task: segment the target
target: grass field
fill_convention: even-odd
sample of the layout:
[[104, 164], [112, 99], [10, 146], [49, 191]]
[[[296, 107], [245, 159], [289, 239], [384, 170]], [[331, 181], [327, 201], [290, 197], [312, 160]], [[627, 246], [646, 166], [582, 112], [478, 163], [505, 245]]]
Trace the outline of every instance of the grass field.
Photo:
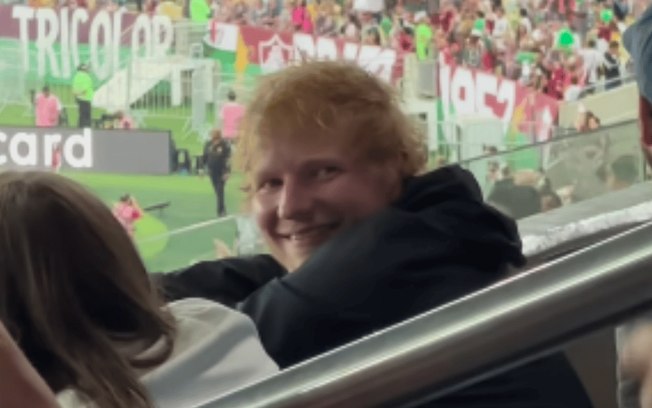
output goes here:
[[[170, 271], [196, 261], [216, 258], [213, 239], [220, 239], [231, 245], [235, 237], [236, 227], [234, 220], [228, 217], [221, 220], [216, 220], [216, 200], [208, 177], [188, 175], [151, 176], [84, 173], [64, 173], [62, 174], [85, 185], [110, 206], [114, 204], [122, 194], [129, 193], [136, 197], [142, 207], [169, 201], [172, 205], [161, 212], [148, 213], [136, 226], [136, 241], [140, 251], [150, 271]], [[148, 128], [171, 130], [177, 147], [188, 148], [192, 154], [199, 152], [202, 145], [197, 135], [187, 134], [184, 130], [185, 120], [178, 110], [166, 115], [163, 111], [160, 117], [145, 117], [145, 123]], [[30, 108], [23, 105], [6, 105], [0, 112], [0, 125], [11, 126], [32, 126], [34, 118]], [[229, 214], [237, 213], [241, 210], [243, 197], [239, 189], [241, 180], [239, 174], [233, 174], [226, 187], [226, 201]], [[68, 109], [70, 123], [76, 123], [77, 117], [76, 109]], [[96, 110], [93, 117], [97, 117], [102, 113]], [[181, 229], [185, 232], [177, 233]]]
[[[169, 271], [200, 260], [215, 259], [213, 239], [220, 239], [231, 245], [234, 241], [236, 230], [235, 222], [230, 218], [216, 220], [216, 202], [208, 177], [175, 175], [165, 176], [142, 176], [82, 173], [70, 174], [63, 174], [86, 186], [98, 195], [101, 199], [111, 206], [122, 194], [129, 193], [135, 196], [143, 208], [158, 203], [170, 201], [171, 206], [159, 213], [157, 210], [149, 214], [136, 224], [136, 241], [143, 257], [150, 271]], [[226, 195], [227, 208], [230, 214], [240, 211], [243, 197], [239, 189], [240, 177], [234, 175], [227, 184]], [[189, 231], [176, 232], [185, 229]]]

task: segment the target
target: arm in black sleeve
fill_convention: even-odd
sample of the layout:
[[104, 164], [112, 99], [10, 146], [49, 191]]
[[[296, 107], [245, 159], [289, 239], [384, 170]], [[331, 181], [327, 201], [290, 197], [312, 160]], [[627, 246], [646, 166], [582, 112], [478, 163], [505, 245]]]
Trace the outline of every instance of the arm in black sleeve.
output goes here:
[[244, 299], [259, 288], [271, 280], [284, 275], [286, 271], [269, 255], [258, 255], [250, 257], [234, 258], [198, 263], [182, 270], [169, 273], [156, 273], [151, 275], [152, 281], [163, 293], [167, 301], [172, 301], [190, 297], [199, 297], [215, 301], [230, 306]]
[[208, 156], [209, 152], [210, 142], [208, 142], [204, 145], [202, 157], [202, 161], [204, 165], [204, 167], [206, 167], [208, 162]]

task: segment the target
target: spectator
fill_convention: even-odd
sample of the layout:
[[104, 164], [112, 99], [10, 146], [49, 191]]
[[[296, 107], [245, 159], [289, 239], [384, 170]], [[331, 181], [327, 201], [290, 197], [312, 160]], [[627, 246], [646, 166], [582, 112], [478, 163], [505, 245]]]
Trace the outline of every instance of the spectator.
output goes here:
[[603, 68], [604, 76], [606, 81], [605, 88], [607, 90], [613, 89], [621, 85], [620, 77], [621, 77], [619, 42], [612, 41], [609, 46], [609, 51], [604, 54]]
[[382, 46], [383, 42], [381, 37], [381, 33], [377, 26], [369, 27], [363, 31], [365, 32], [362, 43], [368, 45], [378, 46]]
[[554, 192], [551, 191], [541, 194], [541, 212], [548, 212], [558, 208], [562, 207], [562, 201], [558, 194]]
[[497, 45], [504, 45], [504, 41], [509, 34], [509, 23], [505, 15], [503, 7], [496, 7], [496, 17], [492, 34], [493, 39], [496, 41]]
[[228, 179], [230, 171], [229, 161], [231, 152], [231, 148], [228, 142], [223, 139], [221, 130], [214, 129], [211, 133], [211, 139], [204, 145], [204, 162], [212, 184], [217, 200], [217, 216], [222, 217], [226, 215], [225, 198], [225, 184]]
[[590, 131], [599, 129], [601, 125], [601, 121], [600, 120], [593, 112], [589, 111], [587, 113], [586, 122], [586, 126]]
[[55, 397], [43, 380], [34, 369], [14, 342], [5, 327], [0, 320], [0, 405], [4, 408], [58, 408]]
[[91, 127], [91, 122], [92, 102], [94, 94], [94, 87], [93, 80], [89, 72], [89, 66], [86, 64], [81, 64], [78, 68], [72, 83], [72, 91], [78, 105], [79, 111], [78, 128], [87, 128]]
[[125, 194], [120, 198], [119, 202], [114, 205], [113, 213], [116, 218], [124, 228], [128, 235], [132, 238], [134, 237], [135, 227], [135, 222], [142, 218], [143, 212], [135, 198], [129, 194]]
[[613, 11], [614, 15], [618, 21], [625, 21], [626, 18], [629, 13], [629, 11], [630, 7], [628, 2], [624, 0], [614, 0], [613, 5]]
[[416, 52], [418, 60], [424, 60], [432, 58], [432, 50], [433, 32], [428, 21], [427, 16], [425, 12], [420, 12], [415, 15], [415, 19], [417, 23], [415, 30], [416, 48]]
[[117, 120], [116, 128], [119, 129], [129, 130], [137, 128], [135, 126], [134, 120], [127, 114], [123, 111], [118, 111], [115, 116], [116, 122]]
[[[281, 366], [287, 367], [461, 297], [505, 277], [508, 265], [523, 262], [515, 223], [483, 203], [482, 194], [471, 173], [451, 165], [422, 175], [426, 159], [421, 136], [402, 112], [398, 100], [381, 80], [354, 65], [337, 62], [318, 62], [290, 68], [265, 77], [248, 108], [236, 163], [245, 173], [245, 185], [258, 226], [273, 256], [235, 259], [200, 264], [178, 273], [156, 276], [170, 297], [203, 296], [234, 304], [254, 319], [266, 349]], [[519, 408], [548, 406], [575, 408], [591, 406], [568, 362], [559, 354], [437, 400], [436, 405], [449, 407], [502, 406], [507, 401]]]
[[308, 33], [312, 33], [312, 19], [307, 9], [306, 4], [306, 0], [295, 0], [295, 5], [292, 12], [292, 21], [295, 31], [300, 32]]
[[484, 52], [484, 48], [480, 40], [480, 38], [482, 35], [480, 31], [476, 29], [473, 29], [466, 45], [463, 51], [463, 55], [462, 59], [464, 65], [470, 68], [478, 69], [481, 68], [482, 63], [482, 59]]
[[525, 8], [520, 9], [520, 14], [519, 27], [523, 27], [525, 30], [525, 34], [530, 34], [532, 31], [532, 23]]
[[52, 157], [51, 164], [51, 168], [55, 173], [59, 172], [63, 163], [62, 162], [62, 147], [60, 143], [56, 143], [52, 148], [51, 157]]
[[527, 185], [519, 185], [515, 183], [513, 174], [506, 164], [501, 170], [501, 177], [494, 185], [486, 200], [507, 215], [516, 219], [522, 219], [536, 214], [541, 212], [541, 197], [534, 187]]
[[611, 164], [609, 174], [608, 172], [607, 185], [609, 191], [618, 191], [632, 186], [639, 178], [640, 166], [634, 156], [630, 155], [625, 155], [618, 158]]
[[563, 91], [565, 80], [567, 73], [563, 66], [558, 60], [553, 63], [552, 69], [548, 83], [548, 95], [549, 95], [557, 99], [562, 99], [563, 95]]
[[200, 24], [204, 24], [208, 22], [210, 18], [212, 12], [209, 4], [209, 0], [190, 0], [190, 18], [193, 23]]
[[276, 372], [275, 364], [265, 355], [251, 322], [242, 316], [214, 303], [197, 299], [189, 299], [163, 307], [132, 242], [106, 206], [82, 187], [69, 179], [50, 173], [26, 172], [5, 172], [0, 175], [0, 232], [0, 250], [3, 254], [0, 264], [0, 297], [2, 304], [0, 316], [21, 349], [56, 395], [61, 407], [93, 406], [98, 408], [139, 407], [179, 408], [196, 405]]
[[34, 99], [36, 122], [36, 127], [56, 127], [59, 123], [59, 117], [61, 109], [61, 105], [59, 100], [55, 95], [51, 94], [50, 90], [48, 86], [44, 86], [41, 93], [37, 94]]
[[220, 115], [223, 131], [223, 136], [225, 140], [232, 144], [237, 140], [240, 123], [245, 112], [245, 107], [236, 101], [236, 94], [233, 90], [229, 90], [227, 97], [228, 101], [222, 107], [220, 111]]
[[570, 102], [578, 100], [583, 89], [579, 85], [579, 78], [574, 74], [571, 78], [571, 82], [570, 86], [568, 86], [564, 92], [564, 101]]
[[318, 16], [316, 22], [316, 30], [315, 34], [319, 36], [325, 36], [329, 37], [337, 35], [337, 28], [335, 20], [334, 20], [332, 8], [325, 4], [321, 4], [318, 10]]
[[590, 88], [591, 94], [594, 90], [594, 88], [598, 81], [599, 70], [601, 66], [603, 57], [601, 53], [596, 49], [597, 45], [594, 39], [587, 40], [587, 46], [578, 52], [583, 62], [583, 68], [586, 79], [586, 86]]
[[347, 23], [343, 25], [341, 29], [341, 33], [345, 39], [352, 40], [358, 40], [360, 35], [361, 29], [361, 25], [358, 19], [354, 13], [348, 13], [348, 19]]
[[249, 22], [251, 25], [258, 26], [262, 26], [266, 25], [268, 20], [271, 16], [270, 14], [270, 10], [267, 6], [263, 0], [257, 0], [253, 3], [255, 3], [255, 7], [250, 11], [250, 15]]

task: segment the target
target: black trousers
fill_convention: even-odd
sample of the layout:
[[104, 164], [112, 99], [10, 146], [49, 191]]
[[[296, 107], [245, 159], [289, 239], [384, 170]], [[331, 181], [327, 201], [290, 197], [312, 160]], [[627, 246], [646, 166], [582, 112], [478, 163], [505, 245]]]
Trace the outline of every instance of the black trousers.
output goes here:
[[78, 109], [79, 107], [79, 111], [78, 128], [91, 128], [91, 102], [83, 100], [77, 99]]
[[214, 191], [216, 195], [217, 203], [217, 215], [222, 216], [226, 215], [225, 200], [224, 201], [225, 191], [225, 182], [223, 179], [223, 174], [216, 172], [210, 172], [209, 170], [209, 174]]

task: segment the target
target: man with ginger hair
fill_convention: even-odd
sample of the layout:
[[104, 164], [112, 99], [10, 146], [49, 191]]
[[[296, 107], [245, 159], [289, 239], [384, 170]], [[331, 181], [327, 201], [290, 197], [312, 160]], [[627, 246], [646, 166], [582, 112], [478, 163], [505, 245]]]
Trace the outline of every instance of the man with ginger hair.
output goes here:
[[[230, 305], [250, 316], [257, 326], [266, 350], [281, 367], [288, 367], [490, 285], [505, 277], [510, 266], [525, 263], [515, 222], [484, 203], [479, 186], [470, 173], [454, 165], [423, 174], [426, 159], [422, 135], [401, 110], [398, 99], [385, 83], [355, 65], [333, 61], [308, 63], [264, 77], [246, 111], [234, 166], [244, 172], [249, 205], [271, 254], [204, 262], [175, 273], [155, 276], [169, 299], [204, 297]], [[567, 361], [558, 353], [434, 401], [436, 407], [480, 407], [529, 407], [582, 408], [591, 406], [579, 382]]]

